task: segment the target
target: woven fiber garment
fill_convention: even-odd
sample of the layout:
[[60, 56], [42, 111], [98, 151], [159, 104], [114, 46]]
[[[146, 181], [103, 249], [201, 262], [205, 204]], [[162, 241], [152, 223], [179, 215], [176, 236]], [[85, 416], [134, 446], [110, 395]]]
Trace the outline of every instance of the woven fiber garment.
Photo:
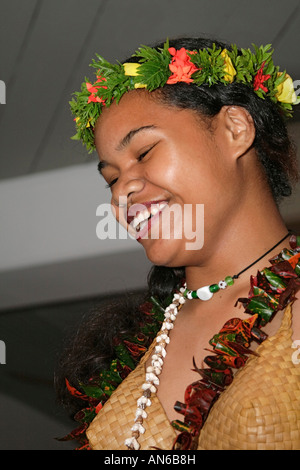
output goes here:
[[[124, 443], [125, 439], [131, 436], [131, 427], [133, 426], [137, 407], [137, 400], [141, 397], [142, 385], [145, 381], [145, 364], [147, 360], [152, 353], [155, 345], [157, 344], [155, 339], [137, 367], [119, 386], [109, 399], [88, 428], [87, 435], [90, 445], [93, 450], [128, 450]], [[156, 446], [162, 449], [171, 449], [176, 436], [176, 432], [170, 424], [166, 415], [156, 395], [150, 397], [152, 403], [150, 407], [146, 409], [148, 416], [144, 421], [145, 433], [140, 435], [138, 440], [141, 446], [140, 450], [154, 450], [150, 448]]]
[[300, 450], [300, 364], [293, 363], [292, 332], [292, 313], [291, 306], [287, 306], [281, 326], [277, 333], [261, 344], [257, 349], [258, 357], [249, 358], [244, 368], [237, 373], [231, 385], [222, 394], [213, 407], [201, 432], [198, 449], [223, 450]]
[[[292, 356], [295, 351], [292, 347], [292, 330], [291, 326], [292, 316], [290, 305], [285, 311], [281, 326], [277, 333], [262, 343], [255, 351], [260, 355], [249, 358], [244, 368], [237, 372], [232, 384], [223, 392], [211, 411], [200, 435], [198, 450], [287, 450], [300, 449], [300, 364], [293, 364]], [[95, 450], [125, 450], [124, 440], [130, 436], [136, 410], [136, 403], [141, 394], [141, 387], [145, 379], [145, 363], [152, 351], [155, 341], [140, 364], [121, 384], [91, 424], [87, 432], [91, 448]], [[142, 450], [150, 450], [154, 447], [170, 451], [177, 433], [170, 424], [157, 397], [153, 395], [151, 407], [147, 408], [148, 418], [144, 420], [145, 433], [138, 438]]]

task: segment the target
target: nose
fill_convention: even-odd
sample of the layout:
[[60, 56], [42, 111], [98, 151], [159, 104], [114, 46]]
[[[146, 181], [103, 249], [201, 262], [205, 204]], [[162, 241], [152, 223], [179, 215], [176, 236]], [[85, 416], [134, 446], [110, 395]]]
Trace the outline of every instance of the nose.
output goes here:
[[128, 175], [123, 175], [119, 177], [118, 181], [113, 189], [112, 194], [112, 200], [114, 204], [118, 207], [123, 207], [128, 204], [134, 195], [140, 192], [144, 189], [145, 183], [144, 179], [140, 176], [136, 174]]

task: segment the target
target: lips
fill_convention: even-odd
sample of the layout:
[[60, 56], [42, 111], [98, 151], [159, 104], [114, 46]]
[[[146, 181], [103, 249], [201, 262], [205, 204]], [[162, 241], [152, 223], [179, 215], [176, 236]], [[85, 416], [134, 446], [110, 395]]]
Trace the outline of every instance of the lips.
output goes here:
[[148, 201], [144, 203], [135, 204], [130, 207], [127, 213], [127, 222], [134, 230], [138, 234], [137, 238], [141, 238], [143, 232], [148, 230], [147, 228], [151, 219], [159, 214], [166, 206], [168, 202], [164, 200], [158, 201]]

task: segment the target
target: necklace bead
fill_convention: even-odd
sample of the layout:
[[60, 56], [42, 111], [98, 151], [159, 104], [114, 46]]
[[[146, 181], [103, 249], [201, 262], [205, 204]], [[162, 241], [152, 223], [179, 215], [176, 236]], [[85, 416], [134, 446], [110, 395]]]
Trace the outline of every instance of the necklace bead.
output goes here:
[[220, 288], [218, 284], [213, 284], [209, 286], [210, 292], [214, 293], [218, 291], [219, 291]]
[[225, 282], [226, 282], [228, 286], [232, 286], [234, 283], [234, 278], [233, 280], [232, 276], [229, 276], [225, 277]]
[[218, 285], [220, 289], [225, 289], [227, 287], [227, 283], [223, 280], [221, 281], [220, 281]]
[[197, 297], [201, 300], [206, 301], [211, 299], [213, 295], [213, 294], [210, 290], [209, 286], [205, 286], [200, 288], [196, 290], [197, 294]]

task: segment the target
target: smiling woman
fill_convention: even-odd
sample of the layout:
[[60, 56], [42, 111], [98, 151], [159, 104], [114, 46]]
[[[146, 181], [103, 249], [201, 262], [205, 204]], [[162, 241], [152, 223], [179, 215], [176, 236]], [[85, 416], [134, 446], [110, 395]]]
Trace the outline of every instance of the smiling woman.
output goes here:
[[[209, 449], [300, 449], [300, 369], [293, 348], [300, 336], [300, 307], [296, 298], [300, 285], [300, 237], [287, 231], [279, 209], [281, 199], [290, 195], [298, 176], [294, 148], [287, 133], [285, 117], [292, 115], [292, 105], [298, 103], [289, 77], [273, 64], [271, 46], [255, 48], [254, 52], [205, 39], [185, 38], [150, 47], [141, 48], [123, 64], [112, 65], [99, 56], [95, 62], [97, 81], [85, 84], [71, 103], [77, 126], [76, 138], [82, 140], [89, 150], [96, 148], [99, 158], [98, 169], [111, 191], [111, 202], [116, 218], [140, 243], [153, 266], [149, 276], [149, 290], [142, 302], [126, 305], [126, 301], [95, 313], [82, 326], [62, 357], [56, 380], [60, 400], [76, 411], [83, 401], [87, 406], [75, 415], [81, 426], [67, 438], [77, 438], [83, 448], [119, 450], [126, 449], [202, 450]], [[188, 244], [191, 233], [204, 236], [201, 244]]]

